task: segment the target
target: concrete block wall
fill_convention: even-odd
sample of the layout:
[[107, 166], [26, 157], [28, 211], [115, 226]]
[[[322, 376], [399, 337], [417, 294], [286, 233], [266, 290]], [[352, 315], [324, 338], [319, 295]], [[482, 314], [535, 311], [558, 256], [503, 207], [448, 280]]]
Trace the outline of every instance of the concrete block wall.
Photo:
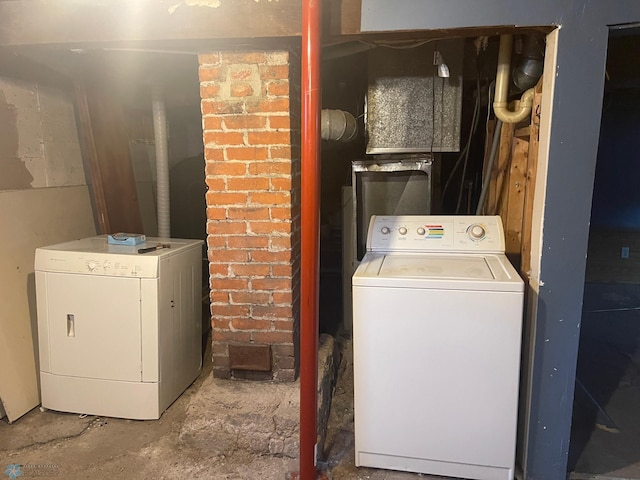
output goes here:
[[299, 206], [300, 163], [299, 154], [299, 95], [289, 96], [295, 69], [291, 69], [290, 53], [286, 51], [218, 51], [199, 56], [207, 191], [207, 241], [210, 266], [213, 372], [218, 378], [245, 377], [253, 372], [234, 370], [229, 358], [229, 345], [263, 345], [270, 349], [271, 359], [270, 371], [257, 374], [252, 378], [269, 378], [279, 381], [292, 381], [297, 377], [298, 361], [300, 215]]
[[0, 158], [2, 162], [2, 175], [0, 175], [0, 191], [36, 188], [77, 186], [86, 184], [76, 126], [72, 94], [33, 83], [0, 76], [0, 125], [2, 125], [2, 138], [0, 142]]
[[0, 401], [10, 421], [14, 421], [40, 403], [34, 329], [37, 322], [35, 309], [34, 256], [37, 247], [95, 235], [95, 229], [90, 197], [85, 178], [76, 125], [73, 93], [22, 80], [0, 76], [0, 252], [0, 289], [2, 293], [0, 309]]

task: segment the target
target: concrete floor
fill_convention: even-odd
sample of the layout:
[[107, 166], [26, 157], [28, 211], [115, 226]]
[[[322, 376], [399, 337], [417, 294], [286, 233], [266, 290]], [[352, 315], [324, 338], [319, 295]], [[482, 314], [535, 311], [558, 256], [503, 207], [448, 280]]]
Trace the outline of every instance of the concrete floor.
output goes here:
[[[277, 384], [265, 382], [227, 381], [212, 379], [210, 362], [205, 365], [199, 379], [156, 421], [137, 421], [34, 410], [12, 424], [0, 420], [0, 479], [8, 465], [21, 464], [22, 478], [30, 477], [104, 480], [118, 478], [147, 479], [238, 479], [284, 480], [298, 469], [298, 431], [299, 383]], [[353, 385], [350, 343], [347, 339], [327, 432], [325, 461], [326, 478], [341, 479], [402, 480], [436, 477], [369, 469], [356, 469], [354, 465], [353, 410]]]

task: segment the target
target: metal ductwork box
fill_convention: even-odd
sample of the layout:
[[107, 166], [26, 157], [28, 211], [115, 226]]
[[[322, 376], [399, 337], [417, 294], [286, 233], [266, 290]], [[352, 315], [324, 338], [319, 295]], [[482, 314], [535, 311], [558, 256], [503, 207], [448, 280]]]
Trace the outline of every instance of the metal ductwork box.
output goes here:
[[[460, 151], [460, 136], [464, 39], [434, 41], [411, 48], [406, 45], [397, 45], [404, 48], [379, 47], [369, 51], [369, 62], [366, 122], [368, 140], [366, 154], [375, 154], [442, 152]], [[443, 62], [449, 68], [449, 78], [439, 78], [437, 64]]]

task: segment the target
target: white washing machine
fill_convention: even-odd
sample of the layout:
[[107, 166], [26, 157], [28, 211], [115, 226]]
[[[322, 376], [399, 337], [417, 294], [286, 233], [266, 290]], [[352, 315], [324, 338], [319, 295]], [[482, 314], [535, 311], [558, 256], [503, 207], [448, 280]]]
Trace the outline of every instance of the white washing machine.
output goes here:
[[[39, 355], [42, 406], [53, 410], [134, 419], [156, 419], [198, 376], [202, 363], [202, 275], [202, 240], [192, 240], [147, 238], [146, 243], [130, 246], [108, 244], [106, 235], [36, 249], [35, 260]], [[159, 243], [167, 247], [141, 253], [137, 250], [156, 247]]]
[[482, 480], [510, 480], [514, 478], [523, 297], [523, 282], [504, 254], [504, 234], [500, 218], [491, 216], [373, 216], [369, 228], [366, 253], [352, 279], [354, 316], [353, 320], [356, 465]]

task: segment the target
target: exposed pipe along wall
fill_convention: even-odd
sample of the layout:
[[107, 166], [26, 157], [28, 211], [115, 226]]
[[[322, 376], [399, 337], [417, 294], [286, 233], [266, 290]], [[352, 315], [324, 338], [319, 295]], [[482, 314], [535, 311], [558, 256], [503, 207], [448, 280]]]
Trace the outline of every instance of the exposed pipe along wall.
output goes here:
[[169, 166], [166, 111], [162, 86], [154, 85], [152, 89], [152, 108], [154, 132], [157, 184], [157, 210], [158, 236], [162, 238], [170, 238], [170, 199]]
[[[500, 135], [503, 123], [518, 123], [531, 115], [534, 95], [534, 88], [530, 88], [523, 93], [520, 100], [516, 102], [514, 110], [510, 110], [508, 104], [509, 76], [513, 39], [513, 35], [501, 35], [500, 40], [496, 78], [495, 97], [493, 106], [497, 121], [488, 163], [477, 208], [476, 215], [481, 215], [489, 186], [491, 174], [497, 153], [500, 140]], [[528, 68], [521, 77], [534, 84], [542, 73], [542, 62], [528, 57], [526, 58]]]
[[303, 1], [302, 18], [302, 72], [301, 173], [301, 259], [300, 342], [300, 480], [316, 480], [317, 476], [316, 464], [317, 460], [317, 380], [319, 321], [320, 225], [320, 133], [321, 78], [320, 73], [321, 43], [321, 0]]

